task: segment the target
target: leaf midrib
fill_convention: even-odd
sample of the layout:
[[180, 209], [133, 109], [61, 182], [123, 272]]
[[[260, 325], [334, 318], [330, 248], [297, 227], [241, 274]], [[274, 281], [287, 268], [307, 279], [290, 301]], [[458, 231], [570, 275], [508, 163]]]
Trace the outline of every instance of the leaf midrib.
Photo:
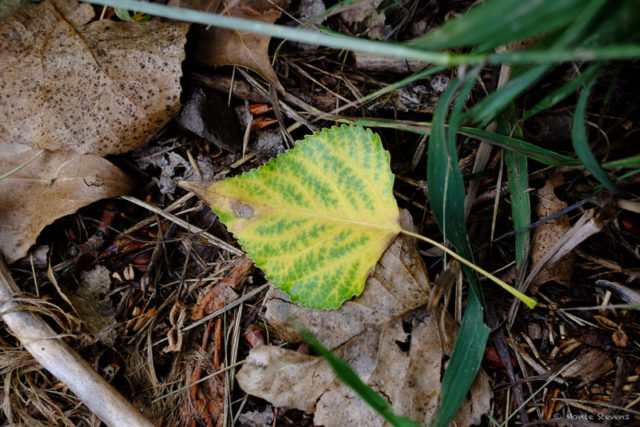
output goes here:
[[[281, 212], [325, 220], [343, 224], [352, 224], [396, 233], [400, 233], [402, 229], [399, 224], [394, 224], [394, 227], [391, 227], [373, 223], [348, 219], [330, 215], [325, 215], [314, 213], [308, 211], [278, 207], [274, 208], [273, 206], [260, 203], [252, 203], [256, 207], [260, 207], [260, 212]], [[243, 203], [242, 199], [232, 198], [228, 199], [234, 199], [241, 203]], [[257, 217], [255, 216], [247, 219], [251, 220]], [[398, 213], [396, 221], [400, 220]], [[240, 220], [244, 218], [236, 218]]]

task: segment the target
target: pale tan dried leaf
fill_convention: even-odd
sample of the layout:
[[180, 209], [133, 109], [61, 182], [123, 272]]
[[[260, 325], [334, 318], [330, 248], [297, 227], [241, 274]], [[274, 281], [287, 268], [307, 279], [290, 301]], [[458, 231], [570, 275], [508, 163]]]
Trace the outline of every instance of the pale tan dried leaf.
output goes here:
[[117, 22], [106, 20], [88, 23], [94, 15], [92, 5], [60, 0], [46, 0], [38, 4], [30, 3], [0, 22], [0, 112], [3, 118], [0, 124], [0, 141], [29, 144], [33, 147], [105, 155], [125, 152], [143, 145], [179, 111], [181, 66], [188, 24], [162, 22], [154, 20], [144, 23]]
[[[290, 302], [284, 293], [272, 289], [268, 295], [266, 318], [281, 338], [290, 341], [300, 341], [292, 322], [309, 330], [337, 355], [345, 359], [358, 374], [362, 380], [390, 401], [395, 412], [424, 424], [429, 424], [437, 409], [441, 377], [443, 355], [450, 353], [451, 348], [442, 335], [439, 327], [440, 315], [431, 315], [423, 308], [429, 299], [430, 286], [424, 265], [411, 238], [401, 236], [394, 241], [379, 262], [363, 293], [354, 300], [345, 302], [340, 309], [332, 311], [318, 311], [304, 308]], [[314, 424], [329, 426], [370, 426], [383, 425], [383, 420], [350, 389], [338, 380], [322, 359], [271, 346], [261, 346], [252, 350], [247, 360], [236, 376], [243, 391], [267, 400], [276, 406], [294, 407], [315, 414]], [[472, 389], [472, 399], [465, 402], [456, 419], [459, 425], [469, 425], [480, 418], [489, 405], [490, 391], [486, 378], [481, 375]], [[411, 229], [412, 223], [409, 215], [405, 210], [401, 216], [402, 228]], [[447, 334], [455, 334], [455, 328], [451, 319], [447, 318]]]
[[[280, 91], [284, 92], [271, 63], [268, 53], [271, 36], [216, 27], [211, 27], [207, 29], [201, 27], [197, 32], [194, 56], [198, 62], [212, 66], [235, 65], [248, 68], [258, 73]], [[286, 0], [265, 1], [261, 0], [238, 0], [222, 2], [221, 13], [229, 16], [257, 21], [272, 24], [281, 16], [281, 11], [275, 6], [282, 7], [286, 5]], [[210, 7], [211, 2], [207, 0], [199, 1], [199, 0], [189, 2], [188, 6], [206, 10]]]
[[[100, 199], [126, 194], [132, 190], [132, 183], [126, 175], [111, 163], [99, 156], [65, 152], [55, 152], [44, 154], [18, 172], [0, 181], [0, 248], [10, 264], [25, 255], [44, 227], [60, 217], [73, 213], [78, 209]], [[0, 174], [7, 172], [24, 163], [33, 157], [36, 151], [25, 145], [0, 142]]]
[[[544, 257], [545, 253], [555, 245], [571, 228], [568, 215], [563, 215], [537, 227], [534, 234], [531, 252], [531, 259], [533, 268]], [[530, 289], [534, 295], [540, 286], [551, 281], [555, 281], [568, 287], [573, 270], [575, 255], [570, 253], [541, 271], [532, 283]], [[536, 212], [539, 218], [544, 218], [562, 209], [566, 208], [567, 204], [559, 199], [554, 192], [555, 186], [561, 184], [559, 174], [546, 181], [545, 185], [537, 193], [539, 202], [536, 207]]]

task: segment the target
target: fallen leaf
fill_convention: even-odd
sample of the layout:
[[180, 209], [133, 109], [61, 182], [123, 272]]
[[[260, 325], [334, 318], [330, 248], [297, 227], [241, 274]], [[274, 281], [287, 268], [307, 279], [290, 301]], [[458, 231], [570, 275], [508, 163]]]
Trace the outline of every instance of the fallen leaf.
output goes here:
[[0, 115], [4, 118], [0, 124], [0, 141], [26, 144], [33, 147], [102, 155], [122, 153], [143, 145], [179, 111], [181, 66], [188, 24], [163, 22], [156, 20], [143, 23], [119, 22], [108, 20], [89, 22], [95, 15], [91, 4], [79, 4], [74, 1], [46, 0], [38, 4], [31, 2], [0, 22]]
[[362, 0], [351, 5], [340, 14], [345, 23], [350, 24], [364, 24], [366, 34], [369, 38], [374, 39], [383, 40], [387, 34], [391, 31], [392, 27], [385, 24], [386, 20], [386, 16], [384, 12], [378, 12], [378, 8], [381, 4], [383, 0]]
[[[547, 251], [553, 247], [571, 228], [568, 215], [562, 215], [537, 227], [534, 234], [531, 252], [531, 259], [533, 268], [543, 258]], [[575, 256], [573, 253], [569, 253], [540, 272], [530, 286], [531, 293], [535, 294], [541, 285], [553, 281], [568, 286], [572, 275]], [[539, 202], [536, 207], [536, 212], [539, 218], [544, 218], [553, 214], [562, 209], [566, 208], [567, 204], [559, 199], [554, 192], [555, 187], [561, 183], [561, 175], [557, 174], [546, 181], [545, 185], [537, 193]]]
[[[381, 259], [361, 296], [333, 311], [318, 311], [304, 308], [292, 303], [281, 291], [272, 288], [267, 297], [265, 317], [281, 339], [295, 343], [301, 339], [292, 323], [306, 328], [337, 355], [347, 361], [363, 381], [387, 399], [397, 415], [408, 417], [424, 425], [430, 424], [437, 410], [444, 355], [451, 353], [451, 345], [443, 336], [438, 324], [440, 316], [429, 313], [423, 308], [429, 299], [430, 286], [424, 265], [411, 238], [402, 236], [395, 239]], [[383, 425], [384, 420], [335, 377], [328, 365], [320, 358], [269, 345], [262, 345], [253, 349], [236, 377], [241, 388], [246, 392], [264, 399], [276, 406], [292, 407], [314, 414], [314, 424], [329, 426], [370, 426]], [[471, 390], [471, 398], [465, 401], [456, 418], [457, 425], [469, 425], [480, 422], [481, 415], [489, 410], [490, 392], [487, 375], [481, 371]], [[403, 210], [402, 224], [405, 229], [412, 229], [410, 214]], [[447, 334], [455, 334], [455, 329], [452, 319], [446, 315]]]
[[346, 300], [362, 292], [367, 276], [395, 235], [401, 231], [398, 222], [398, 208], [392, 191], [394, 178], [389, 166], [390, 156], [383, 148], [379, 136], [359, 126], [342, 126], [324, 130], [309, 136], [297, 143], [296, 147], [272, 160], [264, 166], [239, 176], [210, 184], [180, 183], [184, 188], [193, 191], [206, 201], [238, 239], [247, 254], [275, 285], [289, 294], [293, 300], [305, 306], [321, 309], [337, 308]]
[[273, 424], [274, 419], [274, 415], [272, 410], [267, 407], [261, 412], [256, 410], [254, 411], [248, 411], [244, 412], [239, 416], [237, 425], [241, 427], [247, 427], [270, 426]]
[[[80, 208], [101, 199], [129, 193], [134, 187], [127, 176], [107, 160], [95, 155], [61, 152], [47, 152], [16, 173], [0, 180], [0, 247], [9, 264], [25, 256], [30, 246], [34, 244], [38, 235], [44, 227], [60, 217], [73, 213]], [[23, 144], [10, 144], [0, 141], [0, 175], [21, 165], [33, 157], [37, 151]]]
[[[270, 36], [254, 33], [214, 27], [198, 27], [194, 55], [197, 61], [210, 66], [236, 65], [248, 68], [258, 73], [281, 92], [284, 93], [284, 89], [278, 79], [268, 54]], [[222, 2], [221, 13], [225, 15], [272, 24], [281, 16], [281, 8], [286, 6], [287, 0], [264, 1], [260, 0], [238, 0]], [[197, 0], [186, 4], [202, 10], [207, 10], [212, 2]]]
[[105, 266], [97, 265], [91, 270], [85, 271], [80, 274], [80, 285], [74, 292], [68, 292], [72, 305], [78, 312], [79, 317], [83, 322], [85, 328], [91, 335], [94, 341], [99, 341], [109, 346], [113, 345], [116, 335], [116, 331], [115, 310], [109, 296], [111, 281], [111, 273]]

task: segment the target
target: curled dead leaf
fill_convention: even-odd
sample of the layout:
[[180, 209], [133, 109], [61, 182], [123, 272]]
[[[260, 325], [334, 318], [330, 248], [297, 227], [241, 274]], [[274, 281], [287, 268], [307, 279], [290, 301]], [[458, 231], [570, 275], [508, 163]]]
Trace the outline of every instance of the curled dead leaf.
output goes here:
[[[64, 152], [46, 152], [20, 171], [0, 181], [0, 248], [10, 264], [23, 257], [44, 227], [60, 217], [73, 213], [78, 209], [100, 199], [126, 194], [132, 190], [132, 183], [126, 175], [107, 160], [95, 155]], [[33, 157], [36, 151], [23, 144], [9, 144], [0, 141], [0, 171], [7, 172], [24, 163]]]
[[[440, 316], [428, 312], [423, 308], [429, 300], [430, 286], [424, 265], [411, 238], [402, 235], [396, 239], [383, 255], [362, 294], [354, 300], [345, 302], [337, 311], [316, 311], [291, 303], [285, 294], [275, 289], [268, 293], [266, 318], [281, 339], [295, 342], [301, 340], [292, 323], [305, 327], [337, 355], [346, 360], [365, 383], [388, 399], [395, 413], [415, 420], [423, 424], [430, 424], [437, 410], [444, 354], [450, 354], [451, 346], [444, 337], [439, 326]], [[384, 420], [335, 377], [328, 365], [320, 358], [269, 345], [262, 345], [253, 349], [236, 377], [244, 392], [263, 398], [275, 406], [294, 407], [314, 414], [314, 424], [328, 426], [370, 426], [383, 425]], [[471, 391], [471, 398], [465, 401], [456, 418], [457, 425], [470, 425], [480, 422], [480, 416], [489, 409], [490, 393], [487, 375], [481, 371]], [[406, 211], [402, 213], [402, 228], [412, 229], [411, 219]], [[445, 320], [447, 334], [455, 335], [455, 326], [448, 315]]]
[[[213, 66], [236, 65], [248, 68], [258, 73], [281, 92], [284, 93], [284, 89], [280, 83], [268, 55], [271, 36], [216, 27], [205, 28], [201, 26], [197, 31], [194, 57], [202, 64]], [[273, 24], [281, 15], [281, 9], [287, 6], [288, 0], [263, 1], [259, 0], [240, 0], [231, 2], [221, 2], [221, 10], [217, 12], [234, 17], [253, 20]], [[173, 4], [191, 8], [209, 11], [212, 2], [205, 0], [175, 0]]]
[[[544, 256], [571, 228], [568, 215], [562, 215], [536, 228], [533, 238], [531, 253], [532, 266], [537, 265]], [[534, 295], [540, 286], [550, 281], [555, 281], [568, 287], [573, 270], [575, 255], [570, 253], [544, 269], [540, 272], [532, 283], [530, 289]], [[566, 208], [567, 204], [561, 200], [555, 195], [554, 188], [562, 182], [559, 174], [548, 179], [543, 187], [537, 193], [539, 202], [535, 209], [540, 219], [553, 214], [562, 209]]]
[[94, 15], [93, 6], [72, 1], [46, 0], [38, 4], [30, 2], [0, 22], [0, 114], [4, 118], [0, 124], [0, 141], [26, 144], [33, 147], [101, 155], [121, 153], [143, 145], [179, 111], [181, 66], [188, 24], [163, 22], [155, 20], [141, 23], [105, 20], [90, 22]]

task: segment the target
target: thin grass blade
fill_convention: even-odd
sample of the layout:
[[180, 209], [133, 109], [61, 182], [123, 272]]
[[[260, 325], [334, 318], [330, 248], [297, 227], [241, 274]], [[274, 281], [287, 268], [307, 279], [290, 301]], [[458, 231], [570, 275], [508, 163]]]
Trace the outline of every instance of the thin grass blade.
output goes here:
[[522, 120], [526, 120], [547, 109], [555, 105], [571, 95], [587, 81], [594, 77], [598, 73], [601, 68], [598, 64], [590, 67], [578, 76], [572, 79], [550, 94], [545, 97], [523, 115]]
[[580, 162], [576, 159], [566, 156], [514, 137], [502, 135], [496, 133], [473, 127], [461, 127], [459, 132], [470, 135], [477, 136], [496, 143], [504, 148], [507, 148], [547, 165], [554, 166], [580, 166]]
[[[531, 205], [529, 193], [527, 191], [529, 183], [528, 178], [528, 163], [525, 155], [507, 149], [503, 151], [505, 163], [507, 168], [508, 176], [508, 184], [510, 193], [512, 217], [515, 231], [529, 225], [531, 221]], [[513, 134], [522, 138], [522, 129], [516, 124], [515, 117], [515, 109], [512, 104], [498, 119], [498, 131], [506, 135]], [[516, 269], [520, 268], [524, 261], [528, 251], [529, 237], [529, 230], [527, 229], [515, 234], [515, 253]], [[513, 132], [510, 128], [515, 125]]]
[[[435, 110], [429, 144], [428, 158], [427, 181], [431, 208], [437, 223], [448, 241], [452, 243], [458, 253], [471, 260], [472, 254], [466, 233], [464, 203], [465, 193], [463, 178], [459, 168], [455, 142], [455, 128], [449, 130], [445, 123], [449, 107], [462, 82], [457, 78], [449, 86], [442, 96]], [[480, 366], [489, 331], [483, 321], [483, 311], [480, 291], [476, 275], [465, 267], [464, 271], [469, 281], [471, 290], [468, 297], [467, 306], [448, 367], [443, 378], [441, 389], [441, 407], [435, 422], [435, 426], [447, 426], [455, 416], [471, 385]], [[452, 115], [454, 126], [458, 126], [462, 118], [461, 112], [465, 97], [472, 87], [474, 75], [463, 87], [462, 93]]]
[[392, 425], [398, 427], [418, 427], [421, 425], [408, 418], [396, 415], [393, 411], [389, 403], [384, 398], [363, 382], [348, 364], [348, 363], [335, 355], [321, 344], [309, 331], [302, 329], [300, 333], [310, 347], [329, 364], [336, 375], [343, 383], [349, 387], [388, 422]]
[[462, 401], [466, 395], [477, 373], [483, 358], [486, 345], [490, 330], [483, 322], [483, 306], [476, 292], [469, 292], [466, 308], [449, 363], [441, 384], [441, 405], [440, 410], [434, 423], [434, 427], [445, 427], [450, 425], [451, 421], [455, 416]]
[[617, 160], [608, 162], [603, 164], [602, 167], [609, 169], [620, 168], [640, 168], [640, 155], [637, 155]]
[[576, 107], [573, 121], [572, 134], [572, 143], [578, 157], [582, 162], [587, 170], [606, 188], [614, 194], [620, 194], [619, 190], [610, 179], [606, 173], [600, 166], [591, 149], [588, 143], [585, 121], [586, 108], [591, 89], [597, 80], [597, 76], [594, 76], [584, 89], [580, 93]]
[[510, 103], [521, 93], [527, 89], [549, 69], [551, 65], [543, 64], [530, 69], [510, 81], [501, 89], [487, 96], [466, 112], [465, 121], [476, 123], [481, 122], [479, 127], [483, 127], [493, 120], [502, 109]]
[[437, 29], [409, 43], [412, 46], [427, 50], [437, 50], [465, 46], [478, 45], [478, 51], [485, 51], [506, 43], [527, 38], [539, 34], [549, 32], [564, 26], [579, 16], [582, 0], [529, 0], [524, 2], [520, 0], [490, 0], [449, 21]]

